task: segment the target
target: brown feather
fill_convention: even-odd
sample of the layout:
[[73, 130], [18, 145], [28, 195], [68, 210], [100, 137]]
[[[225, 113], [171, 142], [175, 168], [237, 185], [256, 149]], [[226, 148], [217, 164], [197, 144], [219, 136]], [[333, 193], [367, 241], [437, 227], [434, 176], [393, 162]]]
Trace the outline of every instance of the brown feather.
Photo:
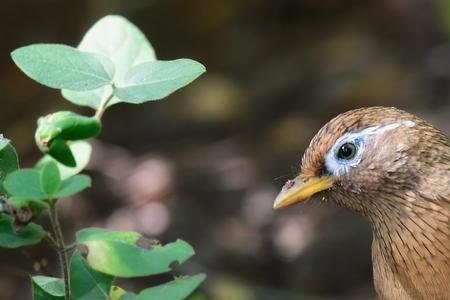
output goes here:
[[324, 197], [349, 208], [367, 217], [372, 225], [374, 236], [372, 249], [375, 287], [381, 299], [398, 300], [450, 300], [450, 141], [444, 134], [422, 119], [403, 111], [394, 108], [380, 107], [371, 107], [350, 111], [337, 116], [322, 128], [312, 140], [303, 157], [300, 176], [305, 180], [322, 175], [325, 167], [325, 156], [344, 133], [357, 132], [372, 126], [379, 126], [406, 121], [411, 121], [414, 126], [400, 126], [383, 134], [369, 142], [359, 165], [350, 172], [335, 179], [335, 188], [320, 193], [320, 197]]

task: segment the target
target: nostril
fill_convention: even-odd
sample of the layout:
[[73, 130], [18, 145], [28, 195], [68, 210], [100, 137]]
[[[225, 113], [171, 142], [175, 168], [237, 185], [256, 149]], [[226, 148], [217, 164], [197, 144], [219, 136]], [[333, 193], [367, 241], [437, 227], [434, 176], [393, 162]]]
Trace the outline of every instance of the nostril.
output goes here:
[[285, 191], [289, 189], [294, 186], [295, 182], [295, 180], [288, 180], [285, 184], [282, 189], [282, 191]]

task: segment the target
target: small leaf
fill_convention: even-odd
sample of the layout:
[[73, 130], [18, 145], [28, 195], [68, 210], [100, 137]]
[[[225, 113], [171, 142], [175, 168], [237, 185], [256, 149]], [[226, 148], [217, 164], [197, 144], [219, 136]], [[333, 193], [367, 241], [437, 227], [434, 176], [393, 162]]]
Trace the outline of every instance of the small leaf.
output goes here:
[[[89, 91], [83, 91], [85, 92], [78, 91], [74, 91], [63, 89], [62, 92], [62, 96], [66, 99], [75, 104], [82, 106], [87, 106], [92, 108], [96, 110], [100, 107], [102, 102], [109, 98], [113, 93], [112, 86], [105, 86]], [[118, 98], [114, 97], [108, 103], [108, 107], [117, 102], [122, 102]]]
[[113, 277], [96, 271], [89, 267], [84, 258], [80, 255], [78, 251], [76, 251], [72, 254], [70, 269], [70, 277], [72, 296], [73, 300], [89, 300], [93, 299], [100, 300], [104, 299], [109, 300], [109, 292], [112, 285]]
[[3, 182], [8, 174], [18, 169], [19, 167], [18, 159], [17, 154], [14, 148], [10, 143], [8, 139], [0, 138], [1, 147], [0, 154], [0, 194], [5, 194], [6, 192]]
[[41, 171], [40, 181], [41, 183], [41, 190], [48, 195], [48, 199], [52, 199], [53, 197], [59, 189], [61, 185], [61, 180], [59, 171], [57, 166], [55, 162], [50, 162], [45, 165]]
[[184, 299], [188, 296], [205, 280], [206, 276], [203, 274], [198, 274], [194, 276], [185, 276], [181, 278], [178, 278], [170, 282], [146, 289], [137, 294], [134, 300], [158, 300], [162, 299], [167, 300], [180, 300]]
[[205, 68], [202, 64], [190, 59], [178, 59], [170, 61], [154, 61], [143, 63], [132, 68], [126, 75], [122, 83], [116, 87], [114, 94], [124, 102], [138, 104], [148, 101], [161, 99], [165, 97], [188, 84], [205, 72]]
[[[11, 198], [11, 200], [15, 207], [22, 207], [27, 205], [36, 200], [49, 200], [50, 196], [42, 191], [41, 182], [41, 174], [39, 171], [32, 169], [21, 169], [13, 172], [7, 176], [4, 183], [7, 191]], [[53, 194], [51, 198], [55, 199], [69, 196], [77, 193], [91, 186], [91, 181], [88, 175], [76, 175], [65, 180], [61, 183], [58, 191]]]
[[55, 195], [56, 199], [57, 198], [67, 197], [80, 192], [85, 189], [91, 186], [91, 180], [89, 176], [85, 175], [76, 175], [74, 176], [69, 178], [62, 182], [61, 188], [60, 189]]
[[[110, 15], [101, 19], [90, 28], [83, 38], [78, 48], [83, 51], [101, 54], [111, 59], [115, 66], [114, 82], [118, 82], [122, 80], [125, 74], [130, 68], [143, 62], [156, 60], [153, 48], [143, 33], [133, 24], [126, 19], [120, 16]], [[105, 86], [95, 90], [84, 92], [78, 92], [66, 90], [62, 91], [64, 97], [75, 104], [88, 106], [97, 109], [102, 99], [106, 99], [112, 94], [112, 90], [110, 86]], [[108, 106], [121, 102], [119, 98], [113, 97]]]
[[4, 182], [4, 186], [7, 192], [11, 197], [12, 203], [17, 207], [22, 207], [27, 205], [30, 201], [35, 200], [44, 200], [48, 197], [41, 189], [40, 176], [40, 172], [33, 169], [22, 169], [11, 172], [6, 178]]
[[106, 57], [81, 51], [69, 46], [57, 44], [35, 44], [19, 48], [12, 52], [12, 57], [17, 66], [26, 74], [33, 79], [42, 84], [54, 88], [81, 91], [92, 90], [111, 83], [114, 72], [114, 64]]
[[62, 280], [63, 279], [44, 276], [32, 276], [33, 294], [33, 300], [64, 300], [64, 284]]
[[101, 54], [109, 58], [114, 64], [116, 68], [115, 78], [123, 77], [129, 68], [142, 62], [147, 61], [155, 60], [155, 54], [153, 49], [146, 37], [135, 25], [123, 17], [115, 15], [110, 15], [101, 19], [94, 24], [84, 36], [78, 48], [83, 51]]
[[46, 153], [55, 159], [59, 162], [69, 167], [76, 167], [76, 162], [72, 152], [71, 151], [69, 146], [65, 140], [58, 138], [56, 138], [51, 141], [50, 147], [42, 153]]
[[42, 240], [47, 234], [40, 225], [30, 223], [21, 228], [17, 230], [14, 227], [13, 223], [14, 221], [12, 217], [2, 214], [0, 216], [0, 247], [9, 248], [15, 248], [35, 244]]
[[151, 246], [146, 239], [137, 233], [131, 232], [126, 232], [104, 231], [97, 229], [86, 229], [77, 233], [77, 242], [86, 246], [88, 251], [86, 257], [87, 261], [91, 267], [98, 271], [115, 276], [124, 277], [133, 277], [151, 275], [164, 273], [170, 271], [170, 265], [175, 261], [181, 263], [190, 258], [195, 253], [190, 245], [181, 240], [163, 246], [157, 245]]
[[77, 141], [70, 144], [69, 147], [75, 159], [76, 167], [69, 167], [61, 163], [60, 163], [49, 155], [46, 155], [37, 162], [34, 168], [41, 169], [48, 163], [52, 162], [56, 163], [60, 173], [62, 181], [81, 172], [88, 165], [92, 151], [92, 146], [88, 142], [82, 141]]

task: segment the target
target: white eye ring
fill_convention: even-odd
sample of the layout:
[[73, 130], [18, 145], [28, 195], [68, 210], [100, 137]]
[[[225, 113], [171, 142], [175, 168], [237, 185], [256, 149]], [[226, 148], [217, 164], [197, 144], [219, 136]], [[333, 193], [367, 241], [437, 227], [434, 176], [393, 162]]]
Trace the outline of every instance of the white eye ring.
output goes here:
[[[333, 175], [338, 176], [349, 172], [351, 169], [356, 167], [361, 161], [362, 155], [364, 151], [364, 147], [367, 137], [370, 136], [381, 134], [389, 130], [391, 130], [403, 125], [410, 128], [416, 124], [411, 121], [407, 120], [397, 123], [393, 123], [380, 126], [374, 126], [366, 128], [359, 132], [353, 133], [346, 133], [341, 136], [325, 156], [325, 166], [327, 171]], [[350, 143], [356, 145], [356, 154], [350, 159], [339, 158], [338, 153], [340, 148], [346, 143]]]
[[[338, 176], [349, 172], [350, 169], [356, 167], [360, 163], [361, 159], [361, 155], [364, 149], [365, 135], [361, 135], [360, 133], [347, 133], [337, 140], [335, 144], [327, 154], [325, 157], [325, 164], [327, 169], [332, 175], [336, 175]], [[355, 149], [355, 154], [350, 159], [346, 159], [339, 156], [339, 150], [346, 144], [350, 144], [354, 145]]]

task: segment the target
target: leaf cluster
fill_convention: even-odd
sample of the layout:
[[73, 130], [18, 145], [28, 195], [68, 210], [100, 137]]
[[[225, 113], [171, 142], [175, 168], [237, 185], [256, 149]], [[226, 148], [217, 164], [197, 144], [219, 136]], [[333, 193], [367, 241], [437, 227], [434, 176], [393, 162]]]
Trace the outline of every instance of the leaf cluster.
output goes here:
[[[129, 292], [113, 285], [115, 277], [141, 277], [170, 272], [174, 262], [182, 263], [194, 255], [194, 249], [181, 239], [163, 246], [158, 242], [148, 239], [136, 232], [123, 232], [97, 228], [87, 228], [77, 231], [74, 245], [66, 247], [57, 216], [57, 205], [60, 199], [76, 194], [91, 186], [91, 179], [86, 175], [79, 174], [88, 164], [92, 150], [88, 140], [100, 134], [102, 126], [101, 117], [108, 107], [122, 102], [136, 104], [161, 99], [193, 81], [205, 71], [205, 67], [196, 61], [186, 58], [167, 61], [157, 60], [151, 44], [137, 27], [121, 16], [107, 16], [96, 23], [86, 34], [77, 48], [59, 44], [35, 44], [16, 49], [11, 55], [17, 66], [29, 77], [44, 85], [61, 90], [62, 96], [74, 104], [91, 107], [95, 110], [95, 116], [85, 116], [69, 111], [57, 112], [38, 118], [35, 136], [36, 146], [45, 154], [33, 168], [20, 168], [17, 153], [9, 140], [0, 135], [0, 247], [14, 248], [35, 244], [44, 239], [48, 240], [58, 253], [61, 261], [63, 278], [40, 276], [32, 276], [33, 295], [35, 300], [52, 299], [88, 299], [141, 300], [156, 299], [173, 300], [184, 299], [205, 279], [205, 275], [183, 276], [167, 283], [145, 289], [137, 293]], [[45, 211], [49, 214], [52, 226], [50, 231], [36, 223]]]

